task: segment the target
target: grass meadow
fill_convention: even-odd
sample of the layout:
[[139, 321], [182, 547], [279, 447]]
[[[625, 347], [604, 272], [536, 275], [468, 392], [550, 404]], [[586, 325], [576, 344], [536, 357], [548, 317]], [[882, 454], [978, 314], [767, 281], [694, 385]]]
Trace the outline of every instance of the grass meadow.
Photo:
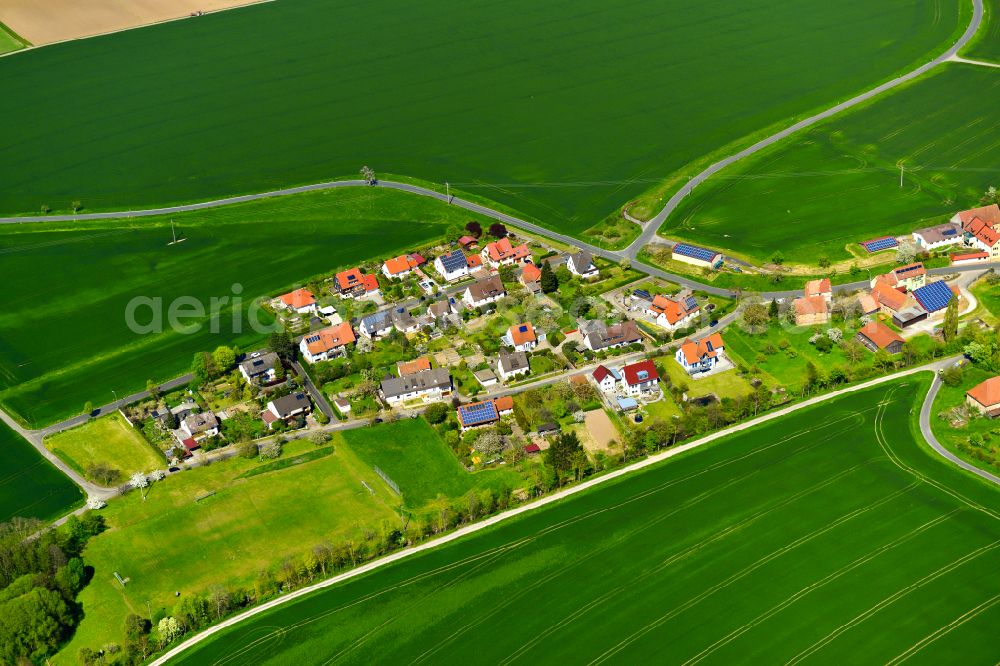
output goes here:
[[84, 498], [82, 491], [70, 480], [43, 457], [26, 441], [4, 424], [0, 422], [0, 471], [0, 516], [0, 522], [5, 522], [15, 516], [36, 518], [45, 520], [52, 519], [65, 513], [75, 506], [81, 504]]
[[[961, 64], [948, 64], [921, 80], [858, 109], [799, 134], [729, 168], [699, 188], [680, 207], [663, 228], [663, 234], [726, 249], [750, 259], [764, 260], [779, 248], [787, 261], [815, 264], [824, 255], [833, 261], [852, 257], [846, 247], [876, 236], [905, 233], [947, 219], [957, 210], [973, 207], [988, 185], [1000, 185], [1000, 118], [994, 110], [1000, 105], [1000, 70]], [[900, 162], [905, 166], [904, 187], [899, 188]]]
[[1000, 0], [984, 0], [984, 7], [985, 13], [983, 25], [971, 43], [963, 50], [962, 55], [968, 58], [1000, 63]]
[[119, 482], [124, 482], [134, 472], [148, 472], [165, 467], [165, 460], [144, 438], [136, 429], [126, 423], [119, 414], [115, 413], [108, 416], [91, 420], [80, 426], [49, 436], [45, 441], [46, 447], [57, 455], [73, 469], [90, 480], [97, 481], [89, 476], [89, 470], [92, 465], [101, 464], [117, 469], [122, 473]]
[[[194, 352], [213, 349], [220, 344], [237, 344], [247, 350], [267, 336], [248, 330], [246, 308], [252, 301], [363, 259], [389, 256], [443, 235], [446, 224], [476, 218], [439, 202], [379, 188], [356, 188], [272, 199], [170, 217], [133, 220], [0, 226], [0, 280], [6, 288], [5, 307], [0, 313], [0, 404], [34, 427], [79, 414], [86, 400], [100, 405], [113, 399], [112, 388], [121, 396], [145, 388], [146, 379], [165, 380], [186, 372]], [[204, 325], [192, 335], [166, 329], [162, 334], [139, 335], [128, 328], [124, 312], [133, 297], [162, 298], [165, 324], [167, 308], [178, 297], [194, 297], [208, 309], [212, 297], [231, 297], [238, 282], [244, 306], [240, 327], [235, 326], [231, 307], [223, 308], [215, 334], [206, 317], [193, 320]], [[172, 218], [187, 241], [170, 247]], [[150, 321], [149, 308], [139, 309], [137, 320]]]
[[616, 663], [851, 662], [862, 652], [871, 663], [912, 656], [925, 663], [994, 663], [1000, 654], [994, 635], [1000, 616], [1000, 579], [984, 574], [1000, 566], [1000, 498], [996, 489], [944, 462], [915, 440], [915, 411], [930, 381], [922, 375], [862, 391], [796, 413], [600, 487], [261, 614], [200, 643], [171, 663], [280, 664], [334, 660], [344, 663], [448, 663], [474, 661], [485, 663], [539, 662]]
[[[554, 228], [577, 234], [708, 153], [779, 122], [840, 100], [943, 49], [964, 26], [966, 10], [956, 0], [845, 0], [835, 3], [769, 3], [632, 0], [625, 4], [586, 0], [570, 3], [506, 2], [353, 3], [304, 0], [273, 3], [48, 47], [0, 61], [5, 97], [19, 101], [0, 108], [0, 126], [19, 128], [0, 139], [0, 212], [38, 213], [43, 204], [62, 211], [78, 200], [89, 210], [155, 206], [356, 175], [364, 163], [381, 173], [403, 174], [499, 202]], [[65, 100], [73, 100], [73, 114], [65, 113]]]
[[425, 420], [421, 418], [401, 420], [376, 427], [345, 431], [338, 435], [367, 465], [380, 467], [399, 487], [406, 506], [415, 509], [422, 508], [440, 495], [451, 498], [463, 496], [471, 490], [489, 487], [495, 490], [502, 486], [511, 489], [523, 485], [523, 477], [514, 470], [497, 469], [485, 470], [471, 474], [464, 469], [454, 454]]

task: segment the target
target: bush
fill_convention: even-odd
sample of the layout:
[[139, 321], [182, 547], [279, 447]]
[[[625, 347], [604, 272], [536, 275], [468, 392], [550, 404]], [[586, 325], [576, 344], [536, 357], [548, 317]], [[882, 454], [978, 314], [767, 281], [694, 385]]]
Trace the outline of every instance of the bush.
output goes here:
[[318, 410], [314, 413], [315, 415], [316, 421], [322, 425], [328, 424], [330, 422], [330, 418], [322, 410]]
[[941, 374], [941, 376], [943, 383], [950, 387], [954, 387], [960, 385], [963, 379], [963, 375], [961, 367], [953, 365], [945, 369]]
[[430, 405], [424, 410], [423, 415], [428, 422], [432, 424], [438, 424], [443, 422], [448, 416], [450, 410], [447, 404], [438, 402]]

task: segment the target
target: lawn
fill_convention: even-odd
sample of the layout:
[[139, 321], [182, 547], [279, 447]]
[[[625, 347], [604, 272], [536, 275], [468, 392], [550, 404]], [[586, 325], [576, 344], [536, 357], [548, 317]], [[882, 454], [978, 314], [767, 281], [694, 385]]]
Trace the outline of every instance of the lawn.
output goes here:
[[502, 487], [512, 489], [523, 485], [523, 479], [516, 471], [504, 469], [493, 469], [470, 473], [459, 462], [453, 453], [423, 418], [402, 420], [373, 427], [346, 431], [337, 436], [368, 465], [382, 469], [399, 487], [406, 505], [419, 510], [440, 495], [450, 498], [458, 498], [473, 490], [488, 488], [496, 490]]
[[[112, 501], [102, 512], [111, 529], [90, 542], [84, 554], [87, 565], [94, 567], [94, 578], [79, 596], [86, 614], [72, 641], [57, 656], [57, 664], [76, 664], [76, 654], [81, 646], [98, 647], [112, 641], [120, 643], [123, 618], [132, 610], [146, 614], [147, 607], [172, 609], [186, 594], [203, 593], [215, 585], [251, 584], [257, 572], [290, 556], [298, 556], [324, 541], [338, 545], [349, 539], [361, 539], [365, 529], [385, 523], [398, 524], [393, 497], [376, 475], [349, 450], [337, 448], [334, 454], [288, 468], [244, 478], [239, 476], [266, 463], [239, 458], [186, 471], [152, 485], [144, 502], [137, 493]], [[285, 456], [316, 450], [311, 443], [286, 444]], [[129, 581], [123, 589], [114, 577], [115, 571]], [[363, 480], [376, 492], [373, 496], [362, 484]]]
[[[953, 0], [845, 0], [835, 3], [767, 3], [634, 0], [626, 5], [590, 0], [569, 3], [507, 2], [353, 3], [304, 0], [278, 2], [38, 49], [0, 61], [5, 97], [19, 101], [0, 108], [0, 126], [18, 128], [0, 143], [0, 211], [38, 213], [43, 203], [61, 211], [77, 200], [90, 210], [144, 207], [354, 176], [367, 163], [379, 174], [404, 174], [498, 202], [564, 232], [580, 233], [696, 160], [762, 129], [845, 98], [944, 49], [964, 25], [966, 10]], [[64, 113], [65, 100], [73, 100], [73, 114]]]
[[[993, 375], [987, 371], [970, 365], [964, 370], [962, 382], [957, 386], [942, 385], [933, 405], [931, 416], [932, 431], [939, 442], [960, 457], [996, 474], [1000, 473], [1000, 424], [995, 420], [979, 416], [974, 410], [969, 412], [971, 418], [952, 423], [949, 418], [941, 417], [955, 408], [965, 405], [967, 391]], [[970, 437], [976, 440], [976, 436], [981, 437], [983, 442], [971, 442]]]
[[[388, 256], [441, 236], [449, 223], [463, 224], [474, 216], [438, 202], [383, 189], [355, 189], [298, 195], [163, 218], [62, 224], [0, 225], [0, 279], [7, 293], [0, 317], [0, 404], [35, 427], [80, 413], [86, 400], [98, 405], [134, 391], [144, 389], [147, 379], [165, 380], [186, 372], [194, 352], [232, 343], [249, 350], [267, 337], [249, 327], [251, 302], [361, 260]], [[170, 329], [169, 306], [192, 298], [209, 311], [212, 298], [233, 298], [236, 291], [241, 301], [239, 321], [233, 320], [233, 301], [224, 302], [215, 334], [205, 316], [192, 319], [203, 327], [192, 335]], [[126, 307], [135, 298], [160, 299], [164, 333], [144, 335], [132, 331], [125, 321]], [[169, 247], [171, 218], [187, 241]], [[142, 324], [152, 321], [151, 307], [142, 306], [134, 318]]]
[[1000, 282], [991, 284], [989, 280], [982, 279], [973, 284], [971, 291], [977, 300], [980, 306], [979, 313], [982, 318], [993, 323], [1000, 321]]
[[[735, 369], [718, 373], [699, 379], [693, 379], [676, 361], [673, 355], [657, 358], [657, 365], [665, 369], [671, 381], [675, 385], [685, 384], [688, 386], [687, 395], [691, 399], [713, 394], [720, 400], [727, 397], [732, 398], [746, 395], [752, 392], [752, 388], [746, 380], [737, 374]], [[728, 347], [729, 342], [727, 333], [726, 343]]]
[[5, 522], [15, 516], [36, 518], [46, 520], [60, 516], [76, 506], [82, 504], [83, 494], [81, 490], [42, 456], [26, 441], [4, 424], [0, 422], [0, 469], [4, 470], [0, 477], [0, 522]]
[[[860, 108], [797, 134], [713, 177], [684, 202], [663, 228], [663, 234], [725, 249], [754, 260], [765, 260], [779, 247], [787, 261], [815, 264], [822, 255], [834, 261], [852, 257], [846, 247], [876, 236], [902, 234], [948, 219], [957, 210], [974, 207], [988, 186], [996, 185], [1000, 164], [1000, 118], [993, 110], [1000, 105], [1000, 80], [995, 69], [950, 63], [921, 80]], [[905, 166], [904, 188], [899, 188], [900, 162]], [[966, 102], [974, 94], [977, 105]]]
[[927, 663], [995, 663], [999, 655], [995, 631], [1000, 618], [1000, 578], [984, 574], [1000, 567], [1000, 495], [995, 488], [954, 468], [914, 440], [913, 415], [928, 385], [926, 376], [858, 392], [799, 412], [501, 524], [263, 613], [209, 638], [171, 663], [269, 664], [316, 663], [327, 659], [360, 663], [425, 662], [530, 663], [656, 663], [707, 659], [712, 663], [793, 663], [808, 656], [816, 663], [887, 662], [903, 654]]
[[88, 471], [93, 465], [102, 464], [121, 471], [119, 483], [124, 483], [133, 472], [150, 472], [154, 469], [163, 469], [165, 461], [142, 436], [138, 430], [128, 425], [118, 413], [89, 421], [83, 425], [47, 437], [44, 444], [72, 468], [94, 482]]
[[968, 58], [1000, 63], [1000, 0], [984, 0], [984, 8], [985, 12], [983, 24], [971, 43], [963, 50], [962, 55]]

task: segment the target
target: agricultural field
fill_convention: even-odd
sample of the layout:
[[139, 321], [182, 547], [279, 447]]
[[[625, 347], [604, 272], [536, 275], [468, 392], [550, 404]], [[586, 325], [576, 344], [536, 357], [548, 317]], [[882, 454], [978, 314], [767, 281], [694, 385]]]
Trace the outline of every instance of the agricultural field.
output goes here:
[[985, 13], [982, 27], [973, 40], [961, 53], [964, 57], [992, 62], [1000, 64], [1000, 0], [984, 0], [984, 7]]
[[72, 468], [85, 477], [102, 485], [113, 485], [94, 478], [92, 471], [97, 465], [119, 471], [118, 483], [124, 483], [133, 472], [148, 472], [165, 467], [165, 461], [142, 436], [139, 431], [127, 424], [118, 413], [92, 420], [82, 425], [47, 437], [44, 444]]
[[46, 520], [60, 516], [76, 506], [82, 504], [84, 497], [81, 490], [43, 457], [26, 441], [4, 424], [0, 422], [0, 469], [4, 470], [0, 477], [0, 522], [5, 522], [14, 516], [36, 518]]
[[[945, 49], [964, 28], [969, 9], [955, 0], [845, 0], [835, 3], [768, 3], [635, 0], [626, 5], [590, 0], [559, 4], [514, 0], [510, 2], [344, 3], [305, 0], [272, 3], [42, 48], [0, 61], [5, 96], [19, 101], [0, 109], [0, 125], [20, 129], [0, 143], [0, 212], [37, 214], [43, 205], [65, 211], [76, 200], [87, 210], [125, 209], [204, 199], [353, 176], [367, 163], [380, 175], [400, 174], [493, 201], [552, 227], [577, 235], [673, 175], [683, 181], [685, 165], [760, 131], [844, 98]], [[63, 101], [74, 100], [74, 114], [64, 113]]]
[[[1000, 655], [994, 631], [1000, 619], [1000, 579], [983, 574], [1000, 566], [1000, 496], [995, 488], [954, 468], [917, 442], [913, 414], [930, 383], [926, 374], [851, 394], [796, 413], [559, 502], [255, 616], [200, 643], [170, 663], [284, 664], [329, 658], [356, 663], [410, 662], [449, 663], [476, 654], [476, 661], [532, 663], [556, 658], [577, 663], [708, 662], [850, 662], [862, 651], [874, 663], [912, 656], [925, 663], [994, 663]], [[502, 618], [518, 618], [493, 631]]]
[[[945, 220], [958, 210], [976, 206], [989, 185], [1000, 185], [1000, 117], [993, 111], [1000, 103], [1000, 70], [961, 64], [947, 64], [917, 82], [837, 118], [796, 135], [718, 174], [689, 196], [662, 229], [663, 234], [720, 248], [754, 261], [766, 260], [779, 248], [787, 261], [815, 265], [823, 255], [833, 262], [853, 257], [847, 248], [872, 237], [901, 234]], [[899, 187], [900, 164], [905, 168], [903, 189]], [[970, 94], [976, 97], [976, 105], [968, 104]]]
[[[6, 288], [5, 306], [0, 315], [0, 404], [34, 427], [78, 414], [89, 399], [95, 406], [113, 400], [112, 388], [121, 396], [144, 388], [148, 379], [165, 380], [185, 373], [195, 352], [213, 349], [220, 344], [235, 344], [247, 351], [267, 337], [248, 327], [250, 303], [362, 259], [386, 257], [444, 235], [447, 225], [464, 223], [476, 217], [436, 201], [378, 188], [355, 188], [291, 196], [168, 217], [59, 224], [0, 225], [0, 280]], [[203, 325], [190, 335], [169, 328], [169, 307], [179, 298], [194, 299], [209, 311], [212, 298], [231, 298], [242, 298], [241, 318], [234, 322], [232, 301], [223, 302], [215, 335], [207, 315], [181, 321]], [[144, 335], [133, 332], [126, 323], [126, 306], [135, 298], [160, 300], [164, 333]], [[185, 241], [168, 247], [173, 219]], [[134, 318], [141, 323], [152, 322], [151, 307], [142, 306]]]
[[25, 47], [26, 43], [8, 27], [0, 22], [0, 54], [8, 53]]
[[423, 418], [401, 420], [376, 427], [345, 431], [337, 436], [367, 465], [381, 468], [400, 488], [405, 505], [414, 509], [423, 508], [440, 495], [450, 498], [460, 497], [472, 490], [491, 489], [495, 491], [501, 488], [513, 489], [525, 485], [522, 476], [512, 469], [490, 469], [472, 473], [466, 471], [435, 431]]

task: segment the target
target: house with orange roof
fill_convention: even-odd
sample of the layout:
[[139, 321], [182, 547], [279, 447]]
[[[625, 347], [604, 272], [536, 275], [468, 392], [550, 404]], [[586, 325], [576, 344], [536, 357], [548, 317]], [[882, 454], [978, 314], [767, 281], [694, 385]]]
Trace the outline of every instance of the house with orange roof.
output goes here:
[[278, 298], [285, 309], [301, 314], [314, 314], [316, 311], [316, 300], [313, 294], [307, 289], [301, 288], [282, 295]]
[[967, 391], [966, 396], [966, 402], [972, 407], [982, 414], [995, 418], [1000, 414], [1000, 376], [995, 376], [988, 379]]
[[431, 369], [430, 361], [425, 357], [421, 357], [411, 361], [403, 361], [397, 362], [397, 368], [398, 376], [400, 377]]
[[510, 239], [506, 237], [492, 243], [487, 244], [481, 253], [482, 260], [487, 264], [493, 268], [497, 268], [502, 265], [509, 265], [522, 262], [531, 256], [530, 250], [526, 244], [522, 244], [515, 247], [510, 241]]
[[463, 249], [467, 250], [472, 248], [478, 245], [478, 240], [472, 236], [466, 235], [459, 238], [457, 242]]
[[805, 285], [804, 292], [804, 296], [808, 298], [816, 296], [822, 296], [829, 304], [832, 300], [832, 286], [829, 278], [823, 278], [821, 279], [808, 281]]
[[724, 351], [723, 340], [720, 333], [714, 333], [707, 337], [696, 341], [686, 340], [675, 353], [675, 360], [691, 375], [709, 371], [714, 368], [721, 359]]
[[951, 265], [956, 266], [983, 263], [988, 263], [990, 260], [990, 253], [983, 251], [975, 251], [971, 252], [954, 253], [950, 254]]
[[964, 227], [977, 219], [989, 227], [995, 227], [1000, 225], [1000, 207], [995, 203], [990, 205], [958, 212], [950, 220], [952, 223], [962, 225]]
[[408, 275], [426, 261], [420, 254], [409, 254], [407, 255], [402, 255], [386, 260], [382, 266], [382, 272], [387, 278], [394, 279], [402, 279]]
[[879, 312], [880, 307], [878, 303], [872, 295], [863, 293], [858, 296], [858, 301], [862, 316], [863, 315], [871, 315]]
[[344, 321], [343, 323], [310, 333], [303, 337], [299, 345], [301, 354], [304, 360], [311, 364], [339, 357], [346, 355], [348, 345], [356, 343], [356, 337], [350, 323]]
[[884, 324], [878, 321], [871, 321], [860, 329], [856, 336], [856, 340], [872, 352], [883, 350], [891, 354], [901, 353], [905, 340], [894, 331]]
[[538, 283], [541, 278], [541, 271], [534, 263], [525, 263], [523, 266], [519, 280], [523, 285], [527, 286], [532, 283]]
[[824, 324], [829, 322], [830, 318], [830, 305], [824, 297], [819, 295], [796, 298], [793, 302], [793, 306], [795, 314], [795, 323], [799, 326], [808, 326]]
[[355, 267], [335, 274], [335, 284], [340, 295], [345, 298], [358, 298], [370, 295], [374, 295], [378, 293], [379, 289], [378, 281], [376, 276], [372, 274], [366, 274], [360, 270], [360, 268]]
[[513, 413], [514, 403], [512, 396], [502, 396], [504, 397], [495, 398], [494, 402], [497, 412], [501, 416], [508, 415]]
[[874, 288], [876, 284], [881, 281], [896, 289], [909, 291], [913, 291], [925, 285], [926, 283], [927, 272], [924, 266], [920, 261], [896, 268], [888, 273], [877, 276], [871, 280], [870, 285]]
[[471, 254], [467, 256], [466, 261], [469, 271], [473, 272], [483, 267], [483, 261], [481, 256], [477, 254]]
[[1000, 233], [997, 229], [1000, 224], [1000, 207], [996, 204], [990, 205], [958, 212], [951, 218], [951, 222], [960, 225], [965, 235], [966, 244], [970, 245], [989, 253], [991, 258], [1000, 256]]
[[533, 350], [537, 346], [538, 342], [544, 341], [545, 337], [544, 333], [537, 335], [530, 321], [524, 323], [512, 325], [500, 340], [503, 344], [517, 351], [527, 352]]
[[664, 295], [655, 295], [644, 312], [655, 318], [655, 323], [662, 328], [671, 331], [688, 326], [696, 321], [700, 308], [695, 298], [689, 294], [680, 296], [676, 301]]
[[877, 303], [881, 312], [891, 316], [915, 304], [912, 297], [893, 287], [888, 280], [877, 280], [871, 294], [872, 299]]

